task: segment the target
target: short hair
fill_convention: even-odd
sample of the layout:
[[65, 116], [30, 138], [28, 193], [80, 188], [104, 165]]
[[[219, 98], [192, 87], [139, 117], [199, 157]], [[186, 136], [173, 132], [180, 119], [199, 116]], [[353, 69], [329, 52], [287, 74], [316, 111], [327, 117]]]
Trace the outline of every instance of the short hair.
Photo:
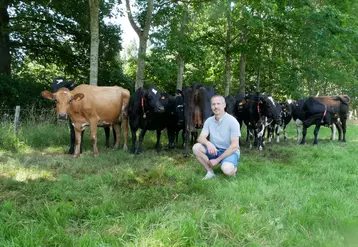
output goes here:
[[226, 102], [224, 97], [220, 95], [215, 95], [211, 97], [211, 102], [213, 98], [221, 98], [222, 103], [225, 104], [226, 104]]

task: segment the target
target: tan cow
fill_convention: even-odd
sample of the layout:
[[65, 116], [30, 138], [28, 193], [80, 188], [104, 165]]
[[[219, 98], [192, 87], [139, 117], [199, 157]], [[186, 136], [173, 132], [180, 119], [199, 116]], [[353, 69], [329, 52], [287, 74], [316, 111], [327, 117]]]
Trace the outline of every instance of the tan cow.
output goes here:
[[91, 132], [91, 138], [93, 142], [93, 150], [95, 156], [99, 155], [97, 144], [97, 126], [113, 126], [116, 132], [116, 139], [115, 148], [118, 148], [120, 143], [120, 129], [119, 120], [122, 120], [124, 135], [124, 144], [123, 149], [127, 151], [128, 123], [128, 105], [130, 96], [130, 92], [126, 89], [117, 86], [109, 87], [103, 87], [81, 84], [71, 91], [66, 88], [59, 89], [56, 93], [52, 93], [46, 90], [42, 92], [42, 96], [45, 98], [56, 102], [56, 111], [59, 118], [64, 119], [70, 118], [74, 126], [76, 139], [74, 157], [80, 157], [81, 132], [85, 129], [86, 126], [90, 126]]

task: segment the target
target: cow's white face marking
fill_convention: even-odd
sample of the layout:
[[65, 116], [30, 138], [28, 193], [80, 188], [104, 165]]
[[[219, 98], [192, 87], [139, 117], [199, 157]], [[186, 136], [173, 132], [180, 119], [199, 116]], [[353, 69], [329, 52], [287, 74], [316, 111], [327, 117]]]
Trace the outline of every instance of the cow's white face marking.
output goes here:
[[63, 80], [62, 79], [58, 79], [57, 82], [57, 84], [59, 84], [63, 82]]
[[273, 103], [271, 104], [275, 105], [275, 103], [272, 97], [270, 96], [267, 98]]
[[290, 99], [286, 101], [290, 104], [293, 103], [293, 100]]
[[157, 94], [157, 89], [156, 91], [153, 87], [152, 92], [155, 94]]

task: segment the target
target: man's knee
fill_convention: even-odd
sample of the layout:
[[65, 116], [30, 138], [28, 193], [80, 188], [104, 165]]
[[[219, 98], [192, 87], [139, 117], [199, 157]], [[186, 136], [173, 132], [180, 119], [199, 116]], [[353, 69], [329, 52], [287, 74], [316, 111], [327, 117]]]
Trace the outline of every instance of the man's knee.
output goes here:
[[204, 150], [204, 148], [202, 144], [198, 143], [197, 143], [193, 145], [192, 150], [195, 156], [196, 155], [200, 155], [198, 154], [202, 153], [202, 150]]
[[237, 168], [230, 162], [225, 162], [221, 165], [221, 169], [225, 175], [230, 176], [232, 176], [236, 174]]

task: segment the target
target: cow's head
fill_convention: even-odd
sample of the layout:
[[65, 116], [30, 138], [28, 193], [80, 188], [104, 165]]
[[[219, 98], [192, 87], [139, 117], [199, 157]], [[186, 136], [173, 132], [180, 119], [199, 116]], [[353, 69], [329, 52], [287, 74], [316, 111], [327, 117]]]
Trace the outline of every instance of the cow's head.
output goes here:
[[[281, 110], [277, 106], [271, 95], [260, 95], [260, 108], [262, 112], [263, 115], [267, 116], [267, 117], [275, 120], [278, 122], [282, 121], [281, 120], [281, 118], [280, 114]], [[279, 104], [278, 105], [279, 107]]]
[[62, 119], [68, 119], [68, 109], [72, 103], [73, 104], [74, 104], [84, 98], [84, 94], [80, 93], [73, 95], [69, 89], [65, 88], [60, 88], [56, 93], [52, 93], [46, 90], [41, 93], [43, 97], [52, 101], [56, 103], [56, 112], [59, 118]]
[[146, 90], [145, 91], [143, 96], [144, 96], [147, 103], [147, 107], [148, 107], [154, 110], [154, 112], [159, 113], [161, 113], [165, 111], [165, 109], [161, 102], [161, 94], [153, 87], [151, 87]]

